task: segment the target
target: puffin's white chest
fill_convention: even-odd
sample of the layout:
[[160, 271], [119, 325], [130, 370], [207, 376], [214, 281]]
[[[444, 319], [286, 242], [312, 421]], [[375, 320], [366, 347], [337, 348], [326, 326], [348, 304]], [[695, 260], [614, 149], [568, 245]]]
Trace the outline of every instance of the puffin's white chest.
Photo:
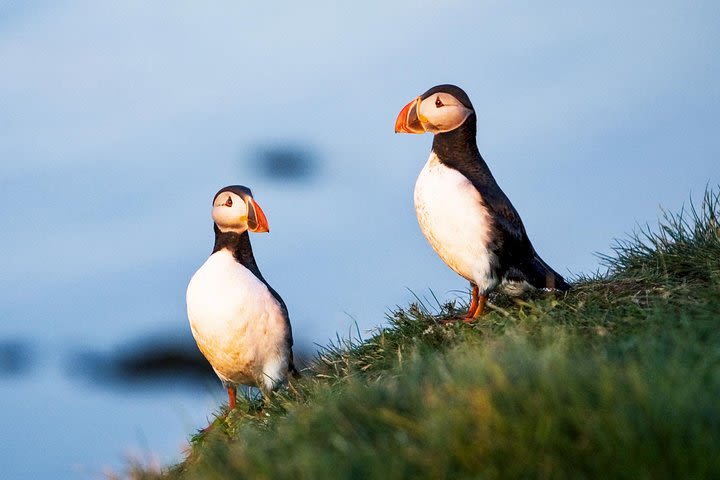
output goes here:
[[284, 311], [265, 285], [254, 274], [237, 262], [229, 251], [222, 250], [211, 255], [191, 279], [187, 291], [187, 310], [193, 335], [200, 349], [223, 381], [253, 385], [263, 381], [263, 376], [269, 376], [279, 382], [285, 379], [289, 347], [287, 340], [289, 333]]
[[442, 164], [435, 154], [431, 152], [430, 158], [421, 172], [415, 186], [414, 197], [416, 212], [422, 232], [438, 255], [456, 272], [479, 287], [481, 291], [494, 287], [497, 283], [492, 267], [496, 262], [496, 258], [487, 248], [490, 232], [490, 218], [478, 191], [466, 177], [456, 170]]

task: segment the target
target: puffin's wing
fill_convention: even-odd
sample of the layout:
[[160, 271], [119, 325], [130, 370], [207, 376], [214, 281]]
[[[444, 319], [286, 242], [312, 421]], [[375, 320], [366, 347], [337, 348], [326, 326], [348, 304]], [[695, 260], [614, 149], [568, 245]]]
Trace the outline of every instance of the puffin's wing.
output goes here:
[[506, 234], [510, 236], [517, 241], [530, 243], [528, 237], [521, 219], [518, 213], [503, 192], [501, 190], [498, 194], [484, 194], [481, 191], [481, 195], [487, 206], [492, 210], [494, 214], [493, 218], [497, 226]]
[[295, 378], [299, 378], [300, 374], [295, 365], [294, 362], [292, 347], [294, 343], [291, 324], [289, 318], [289, 313], [286, 304], [277, 292], [270, 286], [266, 284], [271, 294], [279, 304], [286, 324], [287, 330], [286, 342], [289, 352], [288, 370]]
[[281, 309], [282, 314], [287, 328], [287, 343], [288, 347], [292, 347], [293, 345], [292, 329], [289, 318], [289, 313], [287, 307], [285, 303], [279, 294], [266, 282], [264, 282], [269, 291], [273, 297], [278, 303]]
[[508, 198], [496, 182], [481, 156], [477, 162], [466, 174], [478, 191], [485, 206], [490, 212], [504, 259], [509, 267], [505, 278], [509, 280], [524, 280], [537, 288], [552, 288], [565, 291], [570, 288], [563, 278], [543, 261], [537, 254], [529, 239], [520, 216]]
[[492, 215], [493, 221], [503, 237], [509, 237], [510, 242], [515, 244], [513, 248], [529, 249], [527, 253], [534, 252], [519, 214], [511, 203], [508, 198], [493, 179], [492, 182], [472, 182], [479, 193], [486, 207], [491, 211]]
[[565, 291], [570, 288], [562, 276], [556, 272], [537, 254], [528, 237], [519, 215], [502, 191], [497, 195], [489, 195], [483, 198], [494, 213], [494, 219], [497, 227], [506, 235], [518, 242], [510, 248], [519, 249], [514, 256], [514, 267], [524, 275], [526, 281], [537, 288], [547, 288]]
[[493, 213], [493, 219], [496, 227], [505, 241], [505, 248], [510, 250], [513, 265], [508, 273], [510, 277], [517, 276], [520, 272], [524, 280], [537, 288], [549, 288], [564, 291], [569, 290], [570, 286], [561, 275], [556, 272], [537, 254], [528, 237], [520, 216], [503, 191], [496, 185], [481, 184], [479, 189], [482, 198], [486, 205]]

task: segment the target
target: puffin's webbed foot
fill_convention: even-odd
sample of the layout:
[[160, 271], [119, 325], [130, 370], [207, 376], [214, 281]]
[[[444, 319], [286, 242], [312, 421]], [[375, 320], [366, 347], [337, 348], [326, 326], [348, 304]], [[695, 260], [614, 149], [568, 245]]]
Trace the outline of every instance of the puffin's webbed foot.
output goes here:
[[[479, 289], [476, 285], [472, 285], [471, 300], [467, 313], [461, 317], [464, 323], [471, 323], [483, 315], [485, 306], [487, 301], [487, 295], [479, 295]], [[456, 317], [452, 319], [443, 320], [441, 323], [446, 325], [457, 322], [459, 319]]]

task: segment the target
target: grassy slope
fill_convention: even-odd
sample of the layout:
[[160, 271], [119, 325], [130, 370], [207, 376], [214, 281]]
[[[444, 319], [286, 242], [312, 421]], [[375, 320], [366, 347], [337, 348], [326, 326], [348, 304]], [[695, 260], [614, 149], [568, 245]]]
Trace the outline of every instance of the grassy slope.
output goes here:
[[[564, 296], [537, 294], [520, 302], [497, 295], [490, 313], [475, 325], [442, 325], [441, 320], [463, 313], [452, 304], [437, 306], [433, 312], [421, 304], [393, 313], [388, 326], [366, 341], [335, 345], [321, 352], [314, 367], [288, 391], [276, 396], [262, 415], [257, 414], [257, 404], [247, 399], [209, 434], [194, 436], [188, 460], [160, 474], [161, 478], [452, 478], [549, 477], [697, 478], [720, 477], [720, 228], [720, 194], [709, 192], [700, 210], [666, 216], [658, 234], [643, 234], [617, 245], [613, 255], [604, 259], [609, 268], [607, 275], [579, 279], [574, 290]], [[153, 478], [157, 475], [137, 469], [134, 477]]]

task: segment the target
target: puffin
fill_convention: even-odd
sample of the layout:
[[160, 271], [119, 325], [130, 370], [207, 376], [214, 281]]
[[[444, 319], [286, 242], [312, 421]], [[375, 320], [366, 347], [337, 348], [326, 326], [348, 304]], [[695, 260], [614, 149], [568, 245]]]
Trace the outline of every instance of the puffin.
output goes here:
[[511, 286], [526, 285], [540, 289], [568, 290], [571, 286], [539, 256], [529, 239], [519, 214], [498, 184], [480, 153], [476, 141], [476, 113], [468, 96], [459, 86], [443, 84], [431, 88], [405, 105], [396, 118], [395, 133], [421, 134], [427, 132], [434, 134], [430, 155], [415, 184], [414, 201], [418, 222], [422, 232], [434, 250], [447, 265], [471, 284], [471, 302], [463, 321], [472, 322], [484, 313], [488, 295], [503, 282]]
[[214, 224], [215, 241], [211, 255], [191, 278], [186, 292], [187, 313], [192, 333], [198, 347], [213, 368], [228, 393], [228, 412], [235, 408], [238, 384], [258, 387], [265, 399], [281, 385], [287, 382], [288, 375], [299, 376], [293, 360], [293, 336], [287, 308], [282, 298], [268, 283], [260, 272], [253, 254], [249, 233], [270, 232], [265, 214], [254, 198], [250, 189], [238, 184], [221, 189], [213, 198], [212, 217]]

